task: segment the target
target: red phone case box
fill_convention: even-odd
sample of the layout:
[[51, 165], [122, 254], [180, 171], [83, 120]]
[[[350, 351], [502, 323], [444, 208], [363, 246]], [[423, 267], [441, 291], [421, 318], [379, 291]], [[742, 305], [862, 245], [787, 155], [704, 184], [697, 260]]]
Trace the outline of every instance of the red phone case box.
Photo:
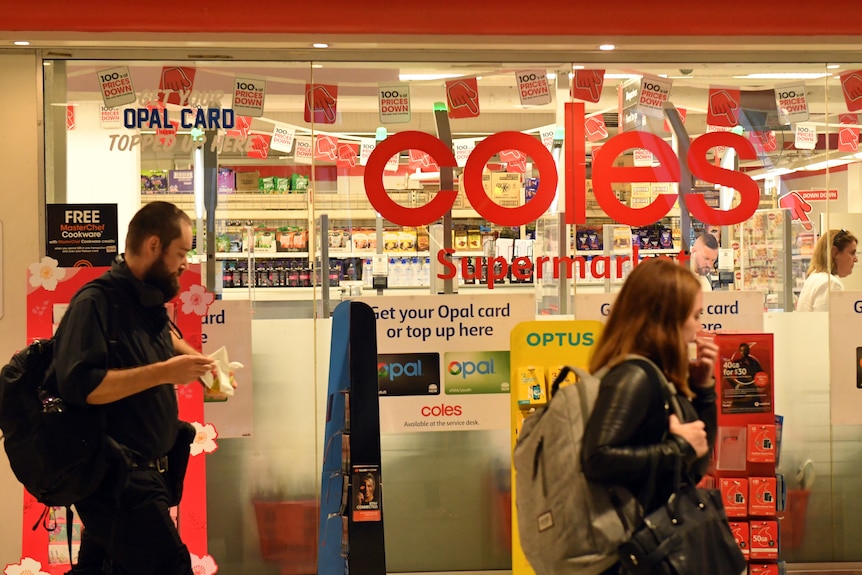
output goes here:
[[774, 463], [776, 459], [776, 426], [773, 424], [749, 424], [747, 431], [747, 445], [746, 458], [748, 462], [757, 463]]
[[749, 575], [780, 575], [780, 570], [778, 564], [757, 564], [753, 563], [749, 565]]
[[748, 501], [749, 515], [757, 517], [774, 517], [776, 513], [777, 489], [777, 482], [775, 477], [754, 477], [749, 479], [749, 496]]
[[747, 503], [748, 495], [748, 480], [744, 478], [720, 478], [719, 487], [726, 513], [728, 517], [747, 517], [748, 513], [748, 507]]
[[730, 521], [729, 524], [733, 535], [744, 557], [748, 560], [750, 553], [750, 539], [749, 524], [745, 522]]
[[753, 560], [774, 560], [778, 558], [778, 545], [779, 541], [778, 524], [777, 520], [752, 520], [750, 523], [750, 545], [751, 543], [750, 558]]

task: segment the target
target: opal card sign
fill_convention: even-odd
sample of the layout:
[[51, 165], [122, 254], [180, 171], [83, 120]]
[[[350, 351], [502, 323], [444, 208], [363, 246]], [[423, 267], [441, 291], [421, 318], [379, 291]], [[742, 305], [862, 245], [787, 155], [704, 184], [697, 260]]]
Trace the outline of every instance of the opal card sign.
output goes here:
[[47, 204], [46, 255], [56, 259], [60, 267], [87, 267], [110, 266], [118, 251], [118, 217], [116, 204]]

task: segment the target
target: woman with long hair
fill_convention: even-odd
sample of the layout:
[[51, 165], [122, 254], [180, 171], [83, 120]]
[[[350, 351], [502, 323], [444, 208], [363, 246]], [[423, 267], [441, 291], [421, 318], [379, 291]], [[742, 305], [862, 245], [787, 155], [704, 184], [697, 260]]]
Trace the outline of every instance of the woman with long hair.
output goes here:
[[[590, 364], [591, 373], [607, 366], [593, 411], [585, 430], [582, 454], [584, 472], [589, 480], [627, 488], [641, 504], [645, 515], [662, 506], [673, 492], [676, 465], [681, 465], [685, 476], [699, 480], [705, 471], [716, 430], [716, 414], [713, 370], [719, 347], [708, 337], [698, 337], [703, 300], [700, 282], [689, 269], [665, 258], [650, 258], [639, 264], [632, 270], [613, 304]], [[684, 421], [667, 411], [665, 385], [655, 368], [660, 369], [677, 394]], [[617, 563], [603, 573], [610, 575], [620, 572]], [[631, 355], [647, 357], [654, 365], [637, 359]]]
[[828, 311], [828, 292], [833, 291], [843, 291], [843, 284], [840, 279], [846, 277], [852, 273], [854, 265], [858, 259], [856, 253], [858, 239], [850, 232], [843, 229], [830, 229], [818, 239], [796, 307], [797, 311]]

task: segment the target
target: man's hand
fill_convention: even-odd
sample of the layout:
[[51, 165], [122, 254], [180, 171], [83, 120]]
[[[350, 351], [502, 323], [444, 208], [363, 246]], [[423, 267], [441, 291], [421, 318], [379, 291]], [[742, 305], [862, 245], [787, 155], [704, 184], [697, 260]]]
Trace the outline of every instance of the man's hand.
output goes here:
[[215, 362], [203, 355], [192, 355], [185, 354], [178, 355], [164, 362], [163, 365], [165, 375], [163, 383], [170, 383], [178, 385], [184, 385], [196, 380], [203, 375], [215, 368]]

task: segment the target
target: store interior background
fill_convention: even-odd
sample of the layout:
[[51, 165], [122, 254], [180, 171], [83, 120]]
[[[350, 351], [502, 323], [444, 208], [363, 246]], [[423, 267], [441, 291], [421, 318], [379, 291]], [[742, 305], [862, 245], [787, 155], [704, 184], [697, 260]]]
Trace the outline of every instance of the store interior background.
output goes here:
[[[321, 131], [371, 137], [378, 126], [376, 84], [399, 80], [399, 73], [480, 76], [481, 117], [451, 122], [457, 137], [478, 137], [505, 130], [529, 130], [557, 122], [561, 101], [538, 108], [521, 108], [514, 85], [515, 69], [542, 69], [564, 75], [573, 65], [604, 66], [609, 74], [666, 74], [674, 79], [671, 101], [689, 111], [685, 126], [692, 135], [705, 131], [702, 111], [709, 85], [732, 85], [747, 89], [775, 87], [787, 80], [738, 77], [758, 73], [816, 74], [805, 81], [814, 122], [833, 133], [844, 104], [832, 64], [840, 64], [838, 71], [862, 68], [833, 45], [827, 55], [788, 53], [772, 61], [745, 61], [742, 46], [733, 57], [723, 53], [660, 64], [659, 48], [651, 55], [606, 56], [592, 50], [583, 61], [538, 58], [513, 51], [494, 62], [485, 54], [461, 52], [456, 59], [428, 62], [428, 55], [396, 60], [411, 63], [295, 56], [280, 62], [243, 61], [227, 63], [203, 59], [196, 62], [200, 80], [227, 87], [237, 72], [267, 77], [267, 118]], [[9, 188], [27, 192], [28, 202], [17, 202], [6, 192], [0, 200], [5, 228], [3, 276], [6, 321], [24, 325], [14, 301], [23, 301], [23, 269], [43, 252], [41, 231], [16, 233], [15, 221], [39, 222], [39, 196], [50, 202], [118, 202], [121, 226], [140, 204], [139, 175], [141, 169], [171, 169], [175, 158], [106, 151], [107, 131], [99, 129], [95, 70], [123, 64], [133, 66], [137, 90], [151, 88], [161, 67], [178, 56], [164, 51], [162, 57], [114, 59], [98, 49], [84, 53], [69, 46], [70, 59], [40, 54], [0, 54], [1, 67], [17, 88], [0, 94], [3, 122], [17, 137], [0, 143], [0, 153], [13, 160]], [[279, 563], [263, 556], [253, 500], [314, 500], [318, 489], [329, 348], [329, 319], [316, 317], [318, 292], [314, 290], [294, 301], [259, 293], [253, 327], [255, 378], [254, 437], [221, 440], [219, 450], [208, 458], [208, 502], [210, 550], [225, 573], [279, 573]], [[387, 565], [390, 572], [469, 571], [507, 570], [509, 558], [497, 493], [508, 488], [509, 438], [507, 431], [384, 435]], [[830, 424], [829, 338], [801, 335], [828, 333], [828, 314], [767, 313], [764, 317], [765, 331], [775, 333], [777, 410], [786, 420], [781, 470], [791, 477], [801, 462], [812, 458], [817, 469], [803, 545], [783, 553], [783, 558], [797, 563], [862, 561], [856, 542], [862, 530], [862, 506], [857, 497], [862, 427]], [[815, 206], [810, 218], [862, 211], [862, 165], [858, 158], [848, 165], [783, 180], [788, 189], [840, 189], [840, 200]], [[333, 127], [308, 125], [302, 119], [302, 93], [306, 82], [339, 84], [339, 119]], [[413, 122], [390, 126], [390, 132], [412, 129], [435, 133], [430, 107], [443, 97], [443, 79], [411, 81]], [[751, 169], [808, 164], [838, 158], [837, 151], [825, 147], [810, 154], [789, 150]], [[0, 563], [17, 561], [20, 522], [4, 521], [0, 528]], [[603, 113], [610, 129], [616, 109], [616, 80], [606, 82], [603, 99], [586, 113]], [[6, 509], [20, 508], [20, 488], [6, 469], [0, 478]], [[61, 113], [70, 101], [80, 107], [80, 132], [66, 132]], [[24, 337], [10, 334], [4, 324], [3, 344], [10, 352], [20, 346]], [[362, 192], [354, 179], [331, 183], [337, 192]], [[16, 148], [46, 149], [42, 173], [42, 158]], [[256, 119], [251, 129], [266, 131], [266, 121]], [[862, 288], [862, 270], [850, 278]], [[44, 119], [45, 134], [33, 128]], [[308, 219], [327, 210], [313, 210]]]

